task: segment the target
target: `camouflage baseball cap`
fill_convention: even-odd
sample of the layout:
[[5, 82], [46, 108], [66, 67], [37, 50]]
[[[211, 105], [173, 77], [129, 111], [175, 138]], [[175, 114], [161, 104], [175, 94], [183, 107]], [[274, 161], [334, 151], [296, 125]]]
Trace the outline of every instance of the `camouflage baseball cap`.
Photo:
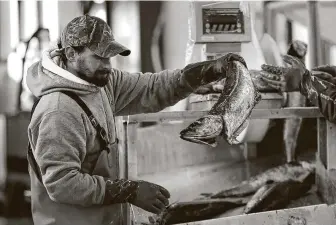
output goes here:
[[115, 41], [113, 34], [111, 29], [106, 22], [99, 18], [93, 16], [85, 15], [83, 16], [77, 17], [70, 21], [64, 29], [61, 35], [61, 44], [63, 48], [71, 46], [75, 47], [78, 46], [88, 47], [92, 52], [101, 57], [107, 58], [115, 56], [119, 54], [123, 56], [128, 56], [131, 52], [130, 50], [119, 43]]

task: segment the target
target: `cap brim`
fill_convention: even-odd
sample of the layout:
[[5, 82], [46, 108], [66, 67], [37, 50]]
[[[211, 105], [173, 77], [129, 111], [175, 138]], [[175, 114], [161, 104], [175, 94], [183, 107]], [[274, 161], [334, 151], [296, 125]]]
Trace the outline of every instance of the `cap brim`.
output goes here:
[[112, 41], [108, 46], [106, 50], [102, 55], [102, 57], [104, 57], [108, 58], [113, 57], [117, 55], [127, 56], [130, 55], [131, 51], [127, 48], [119, 43], [115, 41]]

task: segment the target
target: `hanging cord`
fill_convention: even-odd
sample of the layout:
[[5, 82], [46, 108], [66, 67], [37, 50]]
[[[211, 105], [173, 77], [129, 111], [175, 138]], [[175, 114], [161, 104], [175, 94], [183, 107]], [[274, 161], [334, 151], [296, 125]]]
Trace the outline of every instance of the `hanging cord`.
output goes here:
[[48, 31], [49, 33], [49, 29], [43, 28], [41, 27], [40, 26], [28, 40], [24, 42], [26, 45], [26, 47], [25, 51], [24, 56], [22, 59], [22, 72], [21, 78], [19, 84], [19, 89], [17, 97], [17, 106], [16, 108], [17, 112], [21, 112], [22, 110], [21, 99], [21, 95], [23, 91], [23, 83], [25, 68], [26, 56], [28, 51], [29, 45], [32, 39], [34, 38], [38, 38], [40, 43], [40, 41], [39, 34], [43, 31]]
[[161, 4], [161, 7], [157, 21], [157, 22], [154, 28], [152, 37], [151, 46], [151, 59], [154, 70], [154, 72], [158, 72], [163, 70], [162, 62], [162, 58], [160, 52], [159, 43], [160, 37], [162, 33], [165, 23], [165, 17], [166, 13]]

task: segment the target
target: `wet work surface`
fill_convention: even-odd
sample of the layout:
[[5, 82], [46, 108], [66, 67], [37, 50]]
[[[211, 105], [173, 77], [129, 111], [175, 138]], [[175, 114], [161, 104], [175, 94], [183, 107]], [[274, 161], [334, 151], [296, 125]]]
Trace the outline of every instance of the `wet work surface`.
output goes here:
[[[183, 170], [174, 171], [167, 173], [157, 174], [142, 176], [138, 179], [149, 181], [161, 185], [170, 191], [171, 195], [170, 204], [179, 201], [191, 201], [199, 198], [201, 193], [216, 193], [222, 190], [230, 188], [251, 177], [268, 169], [285, 163], [283, 156], [279, 155], [275, 156], [257, 159], [248, 161], [227, 163], [227, 162], [187, 168]], [[316, 188], [314, 186], [309, 193], [290, 203], [286, 208], [292, 208], [304, 206], [315, 205], [323, 203], [315, 192]], [[141, 222], [148, 223], [148, 218], [151, 214], [133, 206], [132, 210], [134, 217], [132, 216], [136, 224], [140, 224]], [[228, 211], [219, 217], [225, 217], [243, 214], [244, 207], [239, 207]], [[314, 159], [315, 155], [309, 153], [309, 154], [299, 157], [299, 160], [306, 160], [310, 161]]]

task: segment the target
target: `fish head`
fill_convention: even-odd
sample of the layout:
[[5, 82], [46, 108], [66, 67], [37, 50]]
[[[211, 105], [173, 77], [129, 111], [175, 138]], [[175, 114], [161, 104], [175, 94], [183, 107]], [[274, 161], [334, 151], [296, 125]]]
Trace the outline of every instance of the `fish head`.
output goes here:
[[304, 62], [307, 52], [308, 45], [304, 42], [298, 40], [294, 40], [290, 45], [288, 50], [287, 53], [289, 55], [296, 57], [302, 61]]
[[191, 124], [185, 129], [180, 132], [180, 138], [191, 142], [203, 144], [208, 145], [213, 147], [217, 146], [216, 137], [219, 136], [223, 129], [223, 120], [221, 116], [215, 115], [207, 115], [197, 120]]
[[296, 51], [297, 55], [301, 57], [302, 58], [306, 56], [307, 52], [308, 45], [307, 44], [303, 42], [298, 40], [294, 40], [292, 44], [293, 45], [293, 49]]

